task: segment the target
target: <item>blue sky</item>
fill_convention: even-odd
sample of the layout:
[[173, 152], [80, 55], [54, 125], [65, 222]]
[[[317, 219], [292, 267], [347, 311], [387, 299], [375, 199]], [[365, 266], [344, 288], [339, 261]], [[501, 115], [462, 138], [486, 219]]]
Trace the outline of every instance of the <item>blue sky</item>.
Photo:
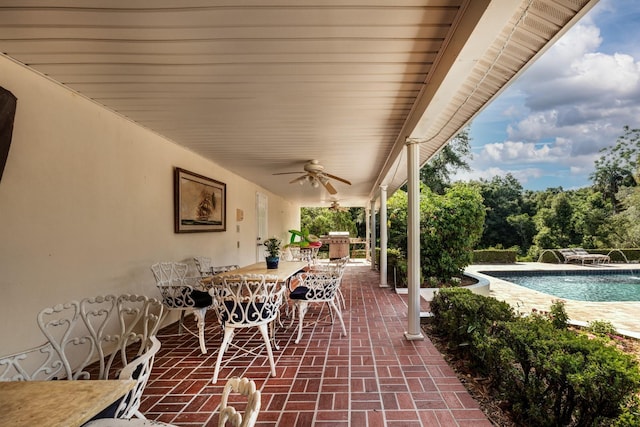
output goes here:
[[598, 4], [560, 39], [509, 87], [474, 119], [470, 129], [473, 158], [470, 162], [471, 172], [459, 174], [456, 179], [489, 179], [497, 175], [503, 176], [510, 172], [519, 180], [525, 189], [538, 190], [561, 186], [566, 190], [592, 185], [589, 176], [602, 148], [612, 146], [623, 132], [624, 125], [640, 129], [640, 0], [601, 0]]

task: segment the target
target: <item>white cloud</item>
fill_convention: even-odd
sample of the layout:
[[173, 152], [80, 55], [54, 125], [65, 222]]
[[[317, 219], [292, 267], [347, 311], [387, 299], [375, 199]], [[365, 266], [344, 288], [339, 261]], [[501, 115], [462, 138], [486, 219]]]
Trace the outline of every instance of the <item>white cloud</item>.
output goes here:
[[572, 148], [568, 154], [572, 156], [597, 153], [601, 148], [612, 145], [621, 133], [624, 125], [637, 126], [640, 115], [640, 63], [630, 55], [621, 53], [607, 54], [597, 51], [602, 41], [599, 29], [588, 21], [576, 26], [563, 37], [524, 74], [514, 87], [524, 98], [524, 105], [530, 110], [508, 126], [507, 133], [510, 139], [532, 142], [560, 138], [566, 140]]
[[513, 175], [522, 185], [526, 184], [529, 180], [539, 178], [547, 174], [543, 169], [536, 168], [514, 169], [505, 169], [498, 167], [490, 167], [486, 169], [479, 169], [475, 168], [471, 171], [461, 171], [452, 178], [452, 181], [462, 181], [479, 180], [481, 179], [489, 181], [498, 176], [503, 177], [509, 174]]
[[539, 163], [554, 163], [568, 156], [568, 146], [564, 144], [540, 144], [510, 141], [500, 143], [496, 143], [486, 144], [480, 153], [475, 155], [474, 160], [476, 164], [486, 165], [498, 163], [503, 164]]
[[638, 36], [637, 16], [640, 12], [640, 2], [628, 0], [603, 0], [553, 46], [489, 107], [479, 115], [471, 133], [474, 158], [470, 163], [480, 178], [511, 172], [514, 176], [530, 182], [539, 179], [553, 184], [553, 176], [558, 177], [558, 185], [565, 185], [567, 179], [586, 184], [602, 148], [612, 146], [623, 132], [623, 126], [640, 127], [640, 50], [636, 41]]

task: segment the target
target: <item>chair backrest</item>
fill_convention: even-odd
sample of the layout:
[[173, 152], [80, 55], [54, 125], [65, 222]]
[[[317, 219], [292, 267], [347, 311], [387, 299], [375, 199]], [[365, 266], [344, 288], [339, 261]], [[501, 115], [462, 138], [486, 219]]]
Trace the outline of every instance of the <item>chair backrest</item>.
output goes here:
[[202, 256], [198, 256], [193, 258], [196, 266], [201, 276], [206, 276], [211, 275], [212, 263], [211, 258]]
[[230, 271], [239, 268], [239, 265], [231, 265], [213, 266], [212, 263], [211, 258], [207, 257], [199, 256], [194, 258], [194, 262], [201, 276], [209, 276], [221, 273]]
[[[140, 355], [145, 351], [150, 337], [155, 336], [160, 325], [163, 308], [159, 301], [144, 296], [124, 294], [115, 299], [115, 305], [111, 301], [111, 297], [86, 298], [80, 302], [80, 313], [93, 339], [97, 344], [96, 349], [100, 363], [99, 364], [98, 379], [108, 379], [117, 376], [116, 366], [125, 366], [128, 362], [128, 349], [131, 353], [130, 345], [140, 343], [134, 355]], [[120, 359], [120, 365], [114, 365], [114, 360]], [[116, 332], [109, 335], [109, 331]]]
[[177, 281], [184, 281], [188, 270], [188, 266], [186, 263], [174, 262], [159, 262], [152, 265], [151, 269], [157, 284], [158, 283], [169, 283]]
[[0, 381], [41, 381], [50, 380], [62, 376], [63, 367], [58, 356], [50, 342], [41, 345], [22, 352], [0, 357]]
[[188, 265], [186, 263], [174, 262], [160, 262], [152, 265], [151, 268], [156, 284], [161, 294], [163, 303], [167, 308], [174, 309], [182, 309], [196, 306], [192, 296], [193, 286], [199, 278], [187, 278]]
[[136, 380], [136, 385], [124, 396], [115, 412], [115, 418], [124, 418], [128, 419], [133, 417], [144, 418], [139, 409], [141, 402], [141, 398], [151, 373], [155, 356], [159, 350], [161, 345], [159, 340], [154, 336], [150, 336], [143, 347], [142, 353], [124, 367], [117, 378], [122, 379], [132, 379]]
[[[50, 344], [61, 366], [59, 379], [105, 379], [116, 377], [120, 367], [127, 364], [127, 350], [132, 351], [128, 346], [140, 342], [145, 343], [149, 337], [156, 334], [163, 311], [162, 305], [157, 300], [144, 296], [124, 294], [118, 297], [111, 295], [86, 298], [80, 301], [73, 301], [40, 310], [37, 317], [38, 325]], [[139, 348], [135, 353], [140, 354], [143, 348]], [[117, 357], [119, 364], [113, 364]]]
[[336, 272], [342, 279], [342, 277], [349, 259], [348, 257], [344, 257], [340, 258], [331, 260], [327, 263], [321, 264], [317, 264], [313, 266], [312, 271]]
[[573, 248], [574, 253], [578, 255], [594, 255], [589, 253], [589, 252], [582, 248]]
[[304, 260], [302, 255], [300, 246], [296, 245], [291, 245], [286, 249], [288, 249], [290, 256], [290, 260], [293, 261], [302, 261]]
[[304, 300], [322, 302], [333, 300], [340, 285], [342, 274], [339, 269], [328, 269], [326, 270], [313, 270], [306, 272], [300, 273], [296, 276], [299, 281], [299, 286], [307, 289], [304, 295]]
[[238, 326], [249, 326], [269, 322], [276, 318], [282, 299], [285, 288], [276, 275], [249, 274], [251, 275], [234, 275], [214, 276], [214, 284], [210, 292], [216, 302], [214, 307], [218, 314], [218, 319], [224, 324]]
[[[253, 427], [257, 420], [261, 404], [261, 393], [256, 387], [254, 381], [246, 378], [230, 378], [223, 389], [218, 426], [224, 427], [228, 421], [233, 427]], [[228, 406], [228, 399], [231, 392], [235, 392], [247, 397], [247, 402], [243, 416], [232, 406]]]

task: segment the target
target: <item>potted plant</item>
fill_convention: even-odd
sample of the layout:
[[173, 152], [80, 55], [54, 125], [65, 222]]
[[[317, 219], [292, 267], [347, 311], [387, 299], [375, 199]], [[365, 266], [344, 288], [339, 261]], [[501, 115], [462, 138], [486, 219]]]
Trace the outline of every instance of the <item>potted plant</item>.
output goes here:
[[276, 237], [271, 237], [263, 242], [266, 249], [266, 259], [267, 269], [277, 269], [281, 250], [281, 240]]

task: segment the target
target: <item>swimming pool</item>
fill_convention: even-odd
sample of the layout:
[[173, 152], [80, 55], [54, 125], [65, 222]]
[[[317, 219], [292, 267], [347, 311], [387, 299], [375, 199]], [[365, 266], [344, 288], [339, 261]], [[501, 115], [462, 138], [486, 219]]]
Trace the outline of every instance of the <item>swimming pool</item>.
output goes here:
[[541, 292], [561, 298], [581, 301], [600, 302], [627, 301], [640, 301], [640, 270], [631, 270], [624, 272], [602, 272], [585, 274], [578, 272], [554, 272], [550, 273], [534, 272], [486, 272], [482, 273]]

